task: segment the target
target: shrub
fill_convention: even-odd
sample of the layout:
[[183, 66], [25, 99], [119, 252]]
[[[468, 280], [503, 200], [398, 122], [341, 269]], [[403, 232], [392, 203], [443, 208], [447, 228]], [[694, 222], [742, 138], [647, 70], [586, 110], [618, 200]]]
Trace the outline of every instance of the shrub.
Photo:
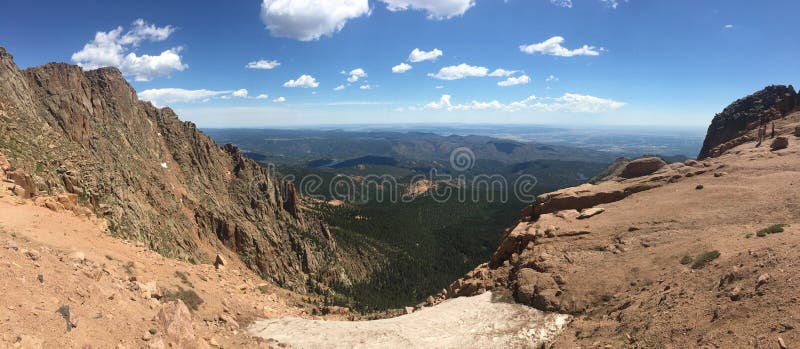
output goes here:
[[695, 189], [697, 190], [701, 190], [705, 188], [704, 187], [701, 183], [700, 185], [697, 185]]
[[693, 262], [693, 258], [687, 255], [685, 256], [684, 256], [680, 259], [680, 263], [683, 265], [687, 265]]
[[183, 288], [179, 288], [178, 291], [173, 292], [167, 291], [164, 296], [164, 299], [168, 301], [181, 300], [187, 307], [193, 311], [197, 311], [200, 305], [204, 302], [200, 296], [196, 292], [192, 290], [184, 290]]
[[704, 252], [699, 255], [695, 258], [694, 262], [691, 267], [693, 269], [701, 269], [705, 267], [708, 263], [716, 259], [720, 256], [720, 252], [716, 250]]
[[767, 235], [768, 234], [774, 234], [784, 232], [784, 227], [787, 225], [783, 224], [776, 224], [760, 230], [755, 234], [759, 237], [763, 237]]

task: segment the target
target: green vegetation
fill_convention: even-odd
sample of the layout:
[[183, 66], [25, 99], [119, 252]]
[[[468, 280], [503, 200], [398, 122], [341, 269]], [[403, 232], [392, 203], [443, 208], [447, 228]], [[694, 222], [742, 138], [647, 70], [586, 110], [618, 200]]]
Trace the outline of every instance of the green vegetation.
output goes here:
[[179, 278], [182, 281], [180, 282], [192, 288], [194, 287], [192, 283], [188, 280], [188, 276], [187, 274], [180, 271], [175, 271], [175, 276]]
[[680, 263], [683, 265], [687, 265], [693, 262], [693, 258], [687, 255], [685, 256], [684, 256], [680, 259]]
[[776, 224], [757, 231], [756, 235], [759, 237], [764, 237], [769, 234], [773, 234], [780, 233], [784, 232], [784, 227], [788, 226], [784, 224]]
[[200, 305], [204, 302], [200, 296], [194, 291], [190, 289], [189, 290], [185, 290], [179, 287], [177, 291], [173, 292], [167, 291], [164, 295], [164, 300], [169, 301], [181, 300], [187, 307], [193, 311], [197, 311]]
[[720, 252], [716, 250], [708, 251], [704, 252], [697, 256], [691, 266], [692, 269], [701, 269], [705, 267], [708, 263], [716, 259], [720, 256]]
[[697, 185], [695, 189], [697, 190], [701, 190], [705, 188], [704, 187], [701, 183], [700, 185]]

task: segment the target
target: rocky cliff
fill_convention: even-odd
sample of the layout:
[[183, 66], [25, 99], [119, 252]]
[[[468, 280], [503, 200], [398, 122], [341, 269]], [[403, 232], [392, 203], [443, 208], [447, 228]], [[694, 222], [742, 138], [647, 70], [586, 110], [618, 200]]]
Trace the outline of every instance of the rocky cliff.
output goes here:
[[742, 143], [747, 140], [736, 140], [746, 132], [757, 128], [763, 119], [767, 122], [780, 117], [793, 110], [795, 106], [800, 105], [800, 99], [792, 86], [772, 85], [751, 95], [735, 101], [714, 117], [709, 127], [705, 140], [698, 157], [700, 159], [718, 155], [725, 150]]
[[[245, 264], [265, 278], [284, 286], [300, 289], [316, 281], [344, 283], [365, 278], [371, 265], [338, 249], [324, 223], [305, 212], [293, 186], [281, 182], [276, 175], [246, 157], [233, 145], [219, 146], [190, 122], [182, 122], [170, 108], [159, 108], [138, 99], [135, 91], [114, 67], [85, 71], [75, 65], [52, 63], [22, 71], [14, 64], [12, 56], [0, 46], [0, 157], [3, 153], [9, 164], [4, 179], [14, 192], [26, 198], [72, 196], [80, 207], [75, 211], [107, 221], [109, 233], [122, 238], [141, 241], [161, 254], [194, 262], [211, 262], [218, 252], [238, 255]], [[64, 208], [53, 203], [53, 209]]]
[[[713, 155], [701, 161], [667, 164], [656, 157], [617, 162], [596, 184], [587, 184], [540, 195], [524, 213], [519, 225], [506, 231], [493, 257], [429, 300], [431, 304], [447, 298], [475, 295], [488, 291], [509, 290], [517, 301], [544, 310], [575, 315], [574, 320], [551, 347], [677, 348], [790, 347], [800, 341], [800, 334], [795, 330], [800, 312], [796, 295], [800, 280], [795, 276], [800, 238], [800, 185], [800, 129], [800, 110], [793, 105], [795, 96], [792, 87], [771, 87], [736, 102], [717, 115], [706, 140], [705, 154]], [[758, 123], [762, 115], [775, 123], [775, 133], [758, 145], [752, 122]]]

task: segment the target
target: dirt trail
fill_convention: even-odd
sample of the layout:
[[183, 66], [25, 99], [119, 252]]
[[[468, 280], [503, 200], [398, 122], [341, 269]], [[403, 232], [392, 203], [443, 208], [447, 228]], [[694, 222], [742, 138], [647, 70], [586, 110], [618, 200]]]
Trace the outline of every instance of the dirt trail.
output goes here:
[[395, 318], [369, 321], [329, 321], [292, 318], [257, 321], [248, 329], [251, 334], [267, 339], [274, 339], [298, 348], [538, 348], [541, 344], [557, 335], [569, 321], [571, 316], [542, 312], [530, 307], [506, 301], [501, 296], [488, 292], [477, 296], [452, 299], [433, 307]]

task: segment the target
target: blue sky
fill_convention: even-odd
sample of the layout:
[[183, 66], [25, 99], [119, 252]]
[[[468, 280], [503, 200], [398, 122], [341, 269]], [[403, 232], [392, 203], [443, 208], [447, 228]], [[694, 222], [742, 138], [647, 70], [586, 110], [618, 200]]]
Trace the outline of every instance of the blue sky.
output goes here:
[[[175, 108], [183, 119], [197, 122], [202, 127], [278, 126], [323, 124], [414, 123], [501, 123], [595, 125], [660, 125], [704, 127], [727, 103], [772, 83], [791, 84], [800, 75], [800, 36], [794, 24], [800, 9], [799, 1], [691, 0], [660, 1], [650, 0], [257, 0], [249, 1], [147, 1], [125, 2], [80, 1], [41, 3], [7, 1], [0, 5], [0, 40], [22, 68], [57, 61], [79, 63], [86, 68], [115, 64], [121, 69], [142, 98]], [[402, 63], [413, 68], [402, 73], [391, 70]], [[250, 62], [267, 70], [246, 68]]]

